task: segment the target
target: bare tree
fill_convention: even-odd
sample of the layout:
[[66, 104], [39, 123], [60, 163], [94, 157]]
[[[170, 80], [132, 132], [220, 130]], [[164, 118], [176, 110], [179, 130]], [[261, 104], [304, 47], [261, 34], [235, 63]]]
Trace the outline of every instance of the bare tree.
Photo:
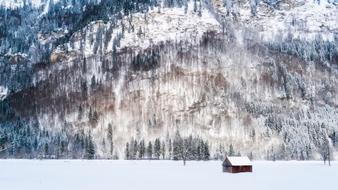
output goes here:
[[179, 132], [177, 130], [175, 137], [173, 145], [173, 154], [174, 160], [182, 160], [184, 165], [186, 165], [186, 161], [188, 157], [189, 153], [189, 148], [188, 141], [180, 136]]
[[189, 146], [187, 140], [183, 140], [182, 148], [181, 151], [181, 155], [183, 162], [184, 166], [186, 165], [186, 161], [189, 155]]

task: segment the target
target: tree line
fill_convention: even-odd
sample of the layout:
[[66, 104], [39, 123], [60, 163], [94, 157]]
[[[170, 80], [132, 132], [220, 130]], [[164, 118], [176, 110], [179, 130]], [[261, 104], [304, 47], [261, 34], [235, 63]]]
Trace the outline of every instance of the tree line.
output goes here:
[[184, 162], [187, 160], [209, 160], [210, 158], [209, 143], [201, 138], [199, 137], [191, 137], [193, 136], [186, 137], [182, 137], [178, 131], [173, 139], [168, 139], [162, 142], [159, 137], [152, 141], [145, 142], [145, 139], [139, 140], [133, 139], [126, 143], [125, 150], [125, 159], [130, 160], [148, 159], [153, 160], [151, 159], [160, 160], [183, 160]]

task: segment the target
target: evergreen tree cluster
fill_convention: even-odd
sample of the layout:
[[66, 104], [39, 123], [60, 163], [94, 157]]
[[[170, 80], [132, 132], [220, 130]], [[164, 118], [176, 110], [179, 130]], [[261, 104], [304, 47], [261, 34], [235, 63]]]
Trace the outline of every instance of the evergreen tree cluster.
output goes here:
[[67, 131], [67, 124], [65, 123], [61, 131], [54, 131], [52, 132], [45, 129], [41, 129], [39, 125], [36, 121], [30, 121], [18, 119], [0, 125], [0, 158], [38, 158], [45, 159], [76, 158], [93, 159], [95, 158], [96, 150], [94, 141], [90, 133], [87, 136], [82, 129], [73, 135], [71, 131]]
[[157, 138], [154, 142], [150, 141], [146, 144], [144, 140], [136, 141], [138, 140], [132, 139], [131, 141], [126, 143], [125, 152], [125, 159], [129, 160], [144, 159], [167, 159], [165, 146], [166, 142], [162, 141], [162, 142], [158, 139]]
[[171, 160], [209, 160], [210, 158], [209, 144], [200, 138], [196, 137], [194, 138], [190, 136], [186, 138], [182, 138], [178, 133], [173, 140], [171, 139], [164, 141], [162, 141], [158, 138], [155, 139], [155, 141], [150, 141], [147, 143], [143, 140], [138, 141], [134, 139], [126, 143], [125, 150], [125, 159], [129, 160], [144, 159], [153, 159], [158, 160], [162, 159]]
[[208, 142], [204, 142], [202, 139], [198, 138], [199, 137], [194, 138], [190, 136], [186, 138], [182, 138], [178, 131], [177, 132], [173, 141], [173, 160], [208, 160], [210, 159], [210, 155]]
[[[226, 147], [222, 144], [220, 144], [218, 148], [217, 148], [215, 153], [214, 156], [215, 159], [222, 160], [226, 157], [224, 156], [241, 156], [241, 153], [240, 152], [236, 152], [235, 148], [234, 148], [233, 144], [231, 144], [227, 147]], [[253, 156], [251, 152], [250, 155], [248, 155], [252, 160]]]
[[158, 48], [153, 48], [155, 49], [146, 50], [141, 53], [137, 54], [133, 59], [132, 63], [131, 64], [133, 69], [136, 70], [148, 71], [156, 68], [159, 66], [160, 58], [160, 49]]
[[298, 39], [293, 39], [293, 33], [288, 33], [289, 38], [283, 41], [275, 42], [267, 44], [268, 47], [279, 52], [299, 57], [306, 61], [313, 61], [324, 66], [326, 65], [324, 63], [328, 62], [338, 66], [338, 59], [337, 44], [334, 42], [324, 41], [320, 35], [317, 35], [313, 41], [306, 41]]
[[89, 135], [85, 140], [85, 149], [86, 151], [85, 158], [90, 159], [94, 159], [95, 157], [95, 147], [91, 134], [89, 134]]

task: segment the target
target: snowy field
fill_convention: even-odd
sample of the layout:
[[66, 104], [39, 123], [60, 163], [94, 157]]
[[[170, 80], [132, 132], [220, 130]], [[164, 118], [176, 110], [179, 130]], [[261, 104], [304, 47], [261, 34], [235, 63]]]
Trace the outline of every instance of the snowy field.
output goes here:
[[338, 162], [333, 162], [331, 167], [323, 165], [323, 162], [299, 162], [295, 161], [277, 162], [254, 162], [254, 173], [246, 173], [236, 174], [222, 173], [221, 161], [195, 162], [187, 162], [187, 166], [183, 166], [182, 162], [168, 161], [95, 161], [69, 160], [53, 160], [49, 161], [31, 160], [0, 160], [0, 190], [7, 190], [107, 190], [105, 189], [114, 190], [177, 190], [181, 189], [188, 190], [238, 189], [277, 190], [307, 190], [334, 189], [338, 187]]

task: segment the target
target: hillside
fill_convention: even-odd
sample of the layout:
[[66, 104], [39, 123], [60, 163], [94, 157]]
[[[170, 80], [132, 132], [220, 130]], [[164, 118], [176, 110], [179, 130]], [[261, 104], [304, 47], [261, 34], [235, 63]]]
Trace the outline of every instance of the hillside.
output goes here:
[[[83, 0], [79, 1], [63, 0], [6, 1], [2, 0], [0, 6], [0, 157], [9, 158], [143, 158], [155, 158], [180, 159], [178, 149], [187, 146], [192, 155], [188, 159], [201, 159], [220, 158], [225, 154], [244, 154], [256, 159], [321, 159], [328, 156], [334, 158], [337, 151], [338, 129], [338, 8], [337, 1], [324, 1], [316, 2], [304, 0], [293, 1], [285, 0], [228, 0], [224, 2], [220, 0], [175, 0], [115, 1]], [[158, 148], [150, 148], [154, 154], [149, 153], [149, 142]]]

